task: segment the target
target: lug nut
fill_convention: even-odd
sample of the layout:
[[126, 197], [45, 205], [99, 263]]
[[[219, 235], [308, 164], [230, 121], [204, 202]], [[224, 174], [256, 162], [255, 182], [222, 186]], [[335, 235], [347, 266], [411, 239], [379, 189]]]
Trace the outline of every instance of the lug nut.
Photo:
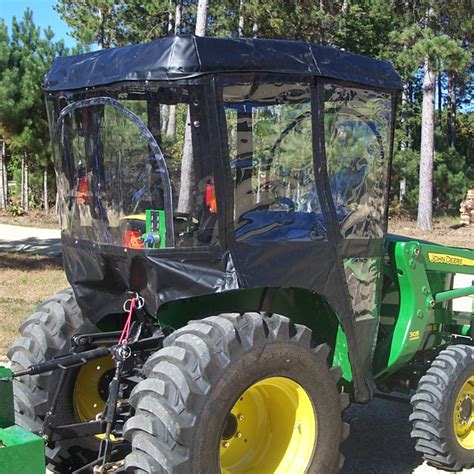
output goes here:
[[228, 442], [224, 442], [223, 445], [224, 448], [228, 448], [230, 445], [230, 443]]
[[241, 414], [238, 415], [238, 420], [241, 421], [243, 421], [245, 419], [243, 415]]

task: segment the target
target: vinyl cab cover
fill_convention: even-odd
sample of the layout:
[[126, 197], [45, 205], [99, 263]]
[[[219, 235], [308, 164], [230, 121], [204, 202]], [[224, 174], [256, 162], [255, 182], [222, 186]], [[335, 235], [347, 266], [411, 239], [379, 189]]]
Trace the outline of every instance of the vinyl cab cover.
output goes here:
[[259, 72], [312, 75], [360, 83], [370, 86], [388, 89], [401, 89], [401, 79], [390, 63], [343, 51], [302, 41], [271, 40], [263, 39], [200, 37], [190, 36], [170, 36], [147, 43], [97, 51], [76, 56], [62, 57], [55, 60], [45, 78], [44, 89], [49, 92], [73, 90], [110, 84], [123, 81], [150, 81], [183, 79], [211, 73]]

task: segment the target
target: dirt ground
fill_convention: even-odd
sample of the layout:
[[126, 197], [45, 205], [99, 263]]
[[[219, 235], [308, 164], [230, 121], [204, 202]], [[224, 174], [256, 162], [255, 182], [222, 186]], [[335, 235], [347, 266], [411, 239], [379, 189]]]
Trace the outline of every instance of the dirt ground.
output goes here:
[[470, 248], [474, 248], [474, 225], [466, 226], [459, 226], [459, 219], [451, 218], [444, 218], [440, 219], [435, 219], [433, 225], [433, 230], [430, 232], [424, 232], [417, 229], [415, 221], [396, 219], [389, 220], [389, 232], [392, 233], [412, 237], [415, 239], [424, 240], [444, 245], [450, 246]]
[[18, 334], [18, 328], [25, 317], [34, 311], [35, 306], [48, 296], [68, 286], [62, 266], [61, 258], [52, 258], [38, 255], [1, 252], [0, 257], [0, 357], [6, 354], [7, 349], [13, 340]]
[[0, 211], [0, 224], [8, 224], [13, 225], [43, 228], [59, 228], [59, 218], [57, 214], [53, 212], [46, 214], [40, 210], [32, 210], [26, 214], [16, 217], [7, 211]]

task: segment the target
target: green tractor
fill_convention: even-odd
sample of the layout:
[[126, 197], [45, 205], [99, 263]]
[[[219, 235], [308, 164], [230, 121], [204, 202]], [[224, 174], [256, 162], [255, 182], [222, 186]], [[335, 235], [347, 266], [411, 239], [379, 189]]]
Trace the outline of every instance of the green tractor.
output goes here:
[[[48, 299], [20, 326], [21, 337], [9, 349], [11, 367], [0, 372], [0, 472], [44, 473], [45, 465], [56, 472], [223, 473], [336, 473], [344, 462], [339, 447], [350, 431], [342, 416], [349, 402], [366, 403], [377, 393], [414, 392], [412, 422], [416, 448], [433, 465], [453, 471], [474, 466], [474, 397], [473, 296], [474, 252], [387, 235], [387, 213], [395, 112], [401, 80], [389, 63], [305, 42], [177, 36], [137, 45], [57, 59], [46, 76], [44, 86], [57, 174], [64, 266], [71, 288]], [[165, 122], [177, 120], [175, 139], [165, 133]]]

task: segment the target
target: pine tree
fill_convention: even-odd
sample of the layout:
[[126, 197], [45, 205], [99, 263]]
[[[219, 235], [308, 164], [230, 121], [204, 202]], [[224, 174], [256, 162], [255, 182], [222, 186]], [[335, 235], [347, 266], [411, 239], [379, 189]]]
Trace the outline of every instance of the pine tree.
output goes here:
[[49, 28], [43, 32], [34, 24], [32, 10], [26, 9], [21, 22], [13, 18], [11, 37], [4, 34], [0, 44], [0, 55], [4, 63], [0, 76], [0, 125], [6, 137], [6, 143], [10, 152], [13, 167], [21, 167], [20, 181], [21, 203], [26, 211], [30, 204], [31, 172], [39, 172], [40, 176], [44, 175], [44, 170], [52, 167], [47, 119], [41, 87], [43, 78], [54, 57], [65, 52], [63, 41], [53, 42], [53, 32]]

